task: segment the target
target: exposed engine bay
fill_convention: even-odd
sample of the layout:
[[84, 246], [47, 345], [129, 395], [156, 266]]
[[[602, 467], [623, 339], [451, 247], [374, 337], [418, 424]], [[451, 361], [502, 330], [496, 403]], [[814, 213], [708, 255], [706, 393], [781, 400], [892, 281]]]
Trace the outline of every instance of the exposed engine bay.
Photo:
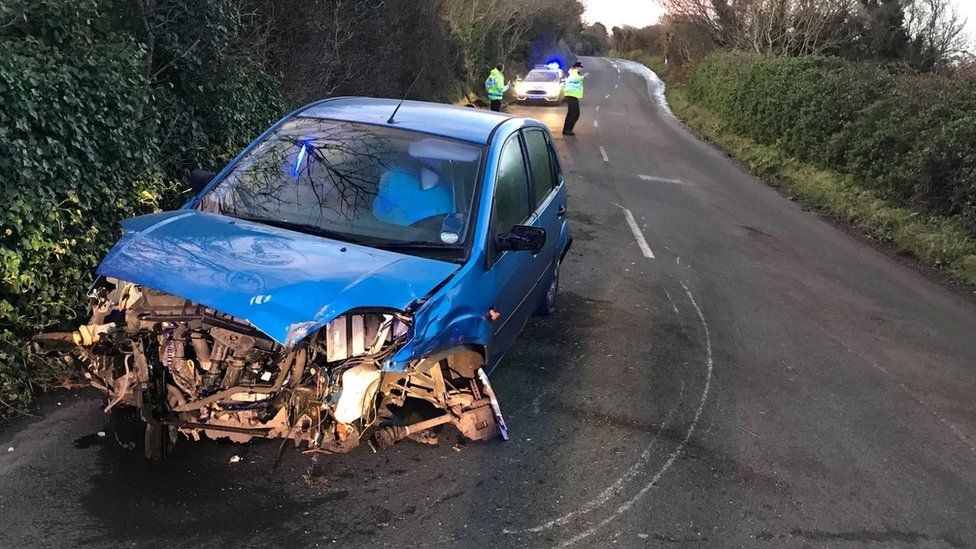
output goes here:
[[429, 429], [451, 422], [467, 439], [482, 440], [505, 434], [504, 422], [482, 366], [484, 358], [475, 351], [463, 349], [415, 362], [406, 372], [383, 371], [383, 363], [408, 341], [412, 321], [407, 313], [383, 310], [356, 310], [338, 317], [297, 345], [287, 348], [241, 320], [176, 296], [112, 279], [100, 279], [91, 293], [89, 322], [71, 333], [45, 334], [37, 338], [40, 342], [72, 349], [65, 357], [76, 362], [88, 382], [107, 394], [106, 412], [120, 406], [135, 406], [146, 423], [146, 455], [161, 459], [180, 435], [197, 440], [201, 435], [244, 442], [256, 437], [294, 440], [296, 447], [304, 443], [308, 452], [345, 452], [369, 437], [383, 447], [408, 437], [429, 439]]

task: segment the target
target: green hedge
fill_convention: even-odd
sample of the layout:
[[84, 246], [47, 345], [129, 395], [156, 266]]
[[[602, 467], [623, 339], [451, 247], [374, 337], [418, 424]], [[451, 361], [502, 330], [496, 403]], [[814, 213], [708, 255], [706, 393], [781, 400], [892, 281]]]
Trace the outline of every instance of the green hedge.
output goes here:
[[810, 57], [790, 58], [718, 51], [710, 55], [691, 72], [685, 83], [689, 98], [712, 109], [731, 130], [767, 145], [774, 145], [798, 159], [853, 175], [858, 182], [888, 198], [938, 214], [955, 216], [976, 231], [976, 83], [971, 79], [929, 75], [889, 74], [878, 67], [830, 58]]
[[[214, 47], [201, 46], [172, 12], [184, 2], [155, 2], [160, 11], [148, 15], [156, 36], [149, 47], [145, 37], [126, 27], [133, 21], [129, 3], [109, 0], [8, 0], [0, 4], [0, 198], [4, 203], [0, 219], [0, 417], [30, 397], [29, 383], [58, 379], [58, 366], [32, 354], [29, 337], [44, 330], [74, 328], [95, 266], [119, 234], [119, 220], [180, 203], [186, 197], [183, 175], [190, 166], [217, 167], [285, 110], [274, 80], [259, 64], [230, 49], [231, 37]], [[225, 14], [231, 0], [210, 0], [193, 3], [197, 12], [209, 9], [222, 17], [205, 18], [186, 11], [183, 18], [225, 27], [236, 18]]]

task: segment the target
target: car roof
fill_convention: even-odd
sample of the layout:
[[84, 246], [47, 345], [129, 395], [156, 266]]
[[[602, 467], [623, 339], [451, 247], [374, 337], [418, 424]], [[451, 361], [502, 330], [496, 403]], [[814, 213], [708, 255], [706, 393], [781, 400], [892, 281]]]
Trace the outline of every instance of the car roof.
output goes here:
[[312, 117], [385, 126], [419, 132], [481, 144], [487, 144], [496, 128], [515, 117], [481, 109], [418, 101], [404, 101], [396, 116], [394, 125], [387, 122], [400, 100], [390, 99], [355, 97], [343, 97], [314, 103], [296, 112], [295, 116]]

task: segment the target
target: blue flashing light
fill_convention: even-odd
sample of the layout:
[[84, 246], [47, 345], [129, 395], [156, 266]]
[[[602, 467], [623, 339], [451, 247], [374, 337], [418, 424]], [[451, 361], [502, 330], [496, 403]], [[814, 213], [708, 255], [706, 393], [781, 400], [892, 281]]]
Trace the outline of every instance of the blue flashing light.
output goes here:
[[292, 178], [297, 178], [300, 172], [306, 158], [308, 150], [308, 142], [304, 142], [298, 154], [296, 162], [291, 174]]
[[560, 70], [562, 69], [562, 65], [560, 61], [558, 60], [551, 60], [546, 64], [547, 68], [554, 70]]

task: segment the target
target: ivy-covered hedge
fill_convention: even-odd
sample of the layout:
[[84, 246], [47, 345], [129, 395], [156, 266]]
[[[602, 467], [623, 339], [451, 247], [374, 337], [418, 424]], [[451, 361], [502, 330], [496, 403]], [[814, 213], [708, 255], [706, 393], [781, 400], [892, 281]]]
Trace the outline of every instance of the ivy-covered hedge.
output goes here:
[[[104, 0], [6, 0], [0, 4], [0, 201], [0, 402], [0, 414], [20, 406], [29, 395], [28, 380], [54, 379], [59, 372], [32, 353], [29, 338], [40, 331], [72, 327], [95, 265], [119, 234], [118, 221], [184, 200], [183, 173], [192, 166], [213, 167], [225, 161], [285, 110], [274, 79], [255, 61], [234, 50], [235, 17], [230, 0], [193, 2], [154, 2], [155, 12], [144, 14], [145, 25], [136, 25], [131, 2]], [[214, 48], [200, 43], [186, 25], [191, 20], [198, 26], [193, 30], [206, 35], [216, 26], [224, 40]], [[154, 33], [148, 40], [144, 28]]]
[[716, 51], [704, 59], [690, 74], [685, 83], [689, 98], [712, 109], [732, 131], [767, 145], [774, 145], [796, 158], [853, 175], [857, 181], [886, 197], [936, 213], [957, 217], [976, 231], [976, 82], [970, 78], [907, 74], [891, 74], [878, 67], [830, 58], [809, 57], [793, 58]]

